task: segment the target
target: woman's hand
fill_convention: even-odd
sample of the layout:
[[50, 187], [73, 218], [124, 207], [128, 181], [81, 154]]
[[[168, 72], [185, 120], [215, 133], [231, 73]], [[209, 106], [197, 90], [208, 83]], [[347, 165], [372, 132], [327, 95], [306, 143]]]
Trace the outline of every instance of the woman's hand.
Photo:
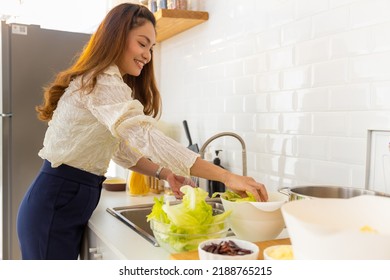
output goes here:
[[193, 165], [190, 170], [192, 176], [199, 177], [214, 181], [218, 181], [224, 183], [226, 187], [239, 194], [240, 196], [245, 197], [247, 196], [246, 191], [252, 193], [257, 201], [268, 201], [268, 195], [265, 186], [261, 183], [256, 182], [253, 178], [246, 176], [242, 176], [234, 174], [222, 168], [199, 157], [198, 157]]
[[167, 175], [166, 179], [168, 182], [173, 192], [173, 193], [177, 199], [181, 199], [182, 198], [184, 194], [180, 191], [180, 188], [185, 185], [189, 185], [193, 187], [195, 187], [196, 186], [194, 182], [189, 178], [183, 176], [175, 175], [175, 174], [171, 172], [171, 173]]
[[224, 175], [224, 183], [226, 187], [239, 194], [240, 196], [245, 197], [247, 196], [246, 191], [252, 193], [257, 201], [268, 201], [268, 195], [265, 186], [261, 183], [256, 182], [252, 177], [242, 176], [238, 175], [228, 172]]

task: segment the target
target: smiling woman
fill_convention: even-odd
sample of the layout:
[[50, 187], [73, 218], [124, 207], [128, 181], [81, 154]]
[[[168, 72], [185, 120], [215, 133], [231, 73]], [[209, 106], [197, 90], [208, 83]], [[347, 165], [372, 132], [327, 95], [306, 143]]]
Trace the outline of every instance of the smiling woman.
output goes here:
[[44, 88], [43, 103], [35, 108], [39, 119], [48, 122], [42, 149], [37, 153], [43, 160], [43, 165], [24, 197], [18, 212], [17, 228], [23, 259], [77, 259], [83, 231], [99, 201], [102, 185], [111, 159], [124, 168], [163, 180], [167, 181], [176, 197], [182, 198], [181, 185], [195, 185], [189, 178], [195, 176], [224, 183], [227, 187], [241, 193], [252, 192], [256, 200], [267, 200], [267, 193], [264, 185], [250, 177], [237, 175], [204, 160], [196, 153], [165, 135], [155, 125], [161, 113], [161, 99], [154, 73], [152, 49], [156, 41], [156, 19], [148, 8], [138, 4], [124, 3], [116, 6], [108, 12], [75, 61], [69, 68], [58, 73], [53, 81]]
[[[169, 181], [171, 185], [182, 184], [191, 165], [198, 156], [189, 150], [163, 135], [153, 126], [160, 110], [160, 95], [155, 83], [151, 50], [155, 42], [155, 17], [145, 6], [125, 3], [113, 8], [106, 16], [90, 39], [73, 65], [58, 74], [52, 83], [46, 86], [42, 104], [36, 107], [39, 119], [48, 123], [43, 146], [38, 155], [43, 159], [42, 169], [28, 190], [20, 206], [17, 221], [17, 228], [23, 259], [77, 259], [83, 230], [99, 200], [102, 185], [110, 158], [122, 166], [153, 177], [159, 169], [157, 177]], [[158, 150], [161, 143], [165, 143], [163, 151]], [[168, 166], [176, 167], [174, 174]], [[176, 162], [178, 157], [182, 159], [181, 163]]]

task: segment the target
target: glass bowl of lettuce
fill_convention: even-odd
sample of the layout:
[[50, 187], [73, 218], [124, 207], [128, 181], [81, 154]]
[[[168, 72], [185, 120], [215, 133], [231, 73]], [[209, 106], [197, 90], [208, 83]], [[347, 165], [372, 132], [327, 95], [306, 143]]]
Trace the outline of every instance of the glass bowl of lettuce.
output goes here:
[[216, 209], [210, 204], [206, 200], [208, 193], [200, 188], [194, 188], [190, 186], [184, 186], [180, 189], [184, 194], [182, 201], [178, 203], [165, 202], [163, 197], [156, 198], [151, 212], [147, 217], [154, 235], [160, 246], [171, 253], [183, 252], [197, 250], [199, 244], [206, 240], [226, 237], [229, 229], [227, 218], [232, 211], [224, 211], [220, 209]]

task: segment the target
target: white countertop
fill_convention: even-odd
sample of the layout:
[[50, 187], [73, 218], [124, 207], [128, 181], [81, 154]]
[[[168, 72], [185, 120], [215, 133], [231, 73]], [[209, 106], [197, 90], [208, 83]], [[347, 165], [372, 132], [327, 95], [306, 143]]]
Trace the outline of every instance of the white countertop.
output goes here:
[[[170, 255], [166, 250], [160, 247], [156, 247], [121, 221], [110, 214], [105, 210], [109, 208], [142, 204], [151, 203], [155, 197], [160, 195], [151, 194], [144, 196], [137, 197], [131, 196], [124, 191], [115, 192], [107, 191], [103, 188], [100, 201], [91, 218], [88, 225], [94, 232], [119, 259], [152, 260], [165, 260], [169, 259]], [[288, 237], [287, 231], [285, 229], [279, 236], [278, 238], [284, 238]]]
[[90, 219], [88, 225], [103, 242], [117, 255], [119, 259], [135, 259], [139, 260], [146, 259], [159, 259], [157, 260], [169, 259], [169, 253], [161, 247], [156, 247], [118, 219], [114, 217], [106, 211], [107, 208], [133, 205], [151, 203], [156, 195], [150, 194], [146, 196], [138, 197], [129, 196], [125, 191], [116, 192], [112, 192], [102, 189], [101, 199], [98, 205]]

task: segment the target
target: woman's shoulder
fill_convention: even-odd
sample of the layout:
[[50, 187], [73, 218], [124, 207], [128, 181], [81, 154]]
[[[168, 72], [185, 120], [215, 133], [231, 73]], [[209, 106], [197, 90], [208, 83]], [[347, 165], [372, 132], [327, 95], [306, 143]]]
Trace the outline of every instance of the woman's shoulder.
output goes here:
[[120, 74], [119, 68], [115, 65], [111, 65], [104, 70], [97, 78], [97, 82], [92, 93], [89, 97], [96, 100], [100, 99], [109, 100], [118, 100], [116, 99], [124, 100], [128, 100], [132, 99], [132, 91], [130, 87], [124, 82]]
[[115, 65], [111, 65], [105, 69], [102, 73], [97, 76], [97, 86], [112, 86], [123, 87], [127, 87], [127, 86], [124, 82], [119, 70], [119, 68]]
[[103, 72], [103, 75], [116, 76], [121, 78], [120, 70], [119, 69], [117, 65], [116, 64], [112, 64], [106, 68]]

